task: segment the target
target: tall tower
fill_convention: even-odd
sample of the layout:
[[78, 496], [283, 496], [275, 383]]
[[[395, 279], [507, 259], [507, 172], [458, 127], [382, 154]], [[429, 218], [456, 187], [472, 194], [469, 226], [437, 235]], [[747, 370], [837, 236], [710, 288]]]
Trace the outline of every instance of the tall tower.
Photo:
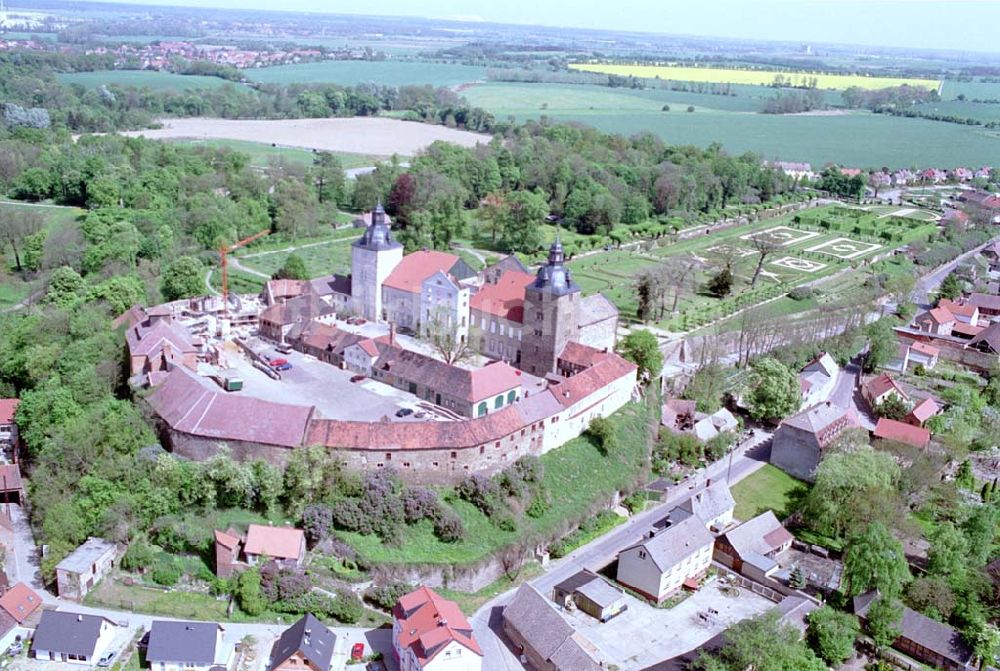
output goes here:
[[352, 244], [352, 268], [351, 289], [353, 309], [358, 314], [369, 320], [377, 321], [383, 318], [382, 299], [382, 284], [395, 267], [403, 260], [403, 246], [394, 239], [383, 207], [380, 202], [372, 214], [372, 221], [361, 237]]
[[520, 367], [528, 373], [543, 376], [556, 370], [557, 358], [567, 343], [574, 339], [577, 328], [577, 311], [580, 298], [580, 288], [572, 279], [570, 272], [564, 265], [564, 250], [558, 239], [551, 246], [547, 263], [539, 268], [535, 281], [526, 288], [521, 349], [522, 354]]

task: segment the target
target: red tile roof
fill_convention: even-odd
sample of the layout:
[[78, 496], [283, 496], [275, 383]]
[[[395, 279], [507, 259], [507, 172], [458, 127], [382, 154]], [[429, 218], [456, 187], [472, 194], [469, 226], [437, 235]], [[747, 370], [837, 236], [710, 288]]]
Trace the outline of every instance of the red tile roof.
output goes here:
[[940, 349], [924, 342], [920, 341], [915, 341], [910, 344], [910, 349], [917, 352], [928, 356], [935, 357], [940, 356]]
[[496, 284], [488, 284], [482, 287], [470, 300], [471, 309], [500, 317], [516, 323], [523, 323], [523, 309], [525, 288], [534, 281], [534, 276], [522, 272], [508, 270], [501, 276]]
[[375, 357], [379, 356], [379, 351], [377, 346], [375, 342], [371, 339], [367, 339], [357, 343], [360, 348], [371, 357]]
[[446, 273], [453, 267], [458, 260], [456, 256], [444, 252], [423, 250], [406, 255], [385, 280], [382, 285], [392, 288], [412, 293], [420, 293], [422, 281], [439, 271]]
[[904, 443], [920, 448], [928, 447], [931, 437], [930, 431], [924, 428], [885, 418], [880, 418], [873, 433], [876, 438]]
[[576, 366], [588, 368], [609, 357], [610, 355], [607, 351], [598, 349], [575, 342], [569, 342], [559, 355], [559, 359]]
[[973, 326], [969, 324], [961, 322], [957, 322], [953, 327], [952, 332], [955, 335], [964, 335], [969, 337], [973, 337], [984, 331], [986, 327], [978, 326]]
[[961, 303], [944, 298], [939, 300], [938, 307], [946, 309], [954, 315], [959, 315], [970, 318], [976, 314], [978, 310], [977, 306], [969, 303]]
[[930, 418], [938, 414], [941, 409], [933, 398], [928, 397], [912, 409], [909, 414], [921, 424]]
[[465, 616], [454, 602], [444, 599], [433, 590], [427, 587], [421, 587], [416, 590], [401, 597], [394, 609], [393, 614], [399, 626], [399, 643], [401, 647], [411, 649], [421, 667], [424, 667], [452, 642], [456, 642], [482, 657], [482, 650], [474, 637], [472, 627]]
[[955, 321], [955, 317], [947, 308], [937, 307], [928, 311], [920, 316], [922, 317], [926, 315], [934, 322], [938, 324], [943, 324]]
[[40, 596], [23, 582], [18, 582], [0, 598], [0, 608], [19, 623], [23, 623], [31, 614], [41, 606], [42, 602]]
[[22, 489], [22, 483], [18, 465], [16, 464], [4, 464], [0, 466], [0, 492], [18, 491]]
[[265, 555], [271, 558], [296, 560], [300, 558], [304, 540], [304, 534], [303, 530], [288, 527], [271, 526], [252, 524], [248, 527], [244, 552], [253, 555]]
[[214, 530], [214, 537], [216, 543], [230, 550], [235, 551], [238, 547], [240, 542], [238, 538], [228, 533], [218, 530]]
[[18, 398], [4, 398], [0, 400], [0, 424], [10, 424], [14, 422], [15, 413], [20, 401]]
[[890, 391], [895, 390], [903, 401], [909, 397], [902, 388], [887, 374], [881, 374], [865, 383], [864, 387], [870, 398], [878, 398]]
[[621, 378], [626, 375], [635, 373], [637, 366], [617, 355], [612, 355], [607, 358], [561, 382], [550, 387], [551, 392], [563, 407], [571, 406], [587, 396]]
[[197, 351], [186, 329], [176, 324], [170, 318], [162, 318], [147, 328], [139, 323], [129, 328], [126, 334], [126, 339], [131, 356], [149, 356], [161, 348], [163, 343], [169, 342], [176, 353], [196, 353]]
[[471, 397], [467, 399], [474, 402], [487, 399], [510, 390], [520, 387], [522, 380], [522, 373], [502, 360], [488, 364], [484, 367], [473, 370], [470, 374], [470, 383]]

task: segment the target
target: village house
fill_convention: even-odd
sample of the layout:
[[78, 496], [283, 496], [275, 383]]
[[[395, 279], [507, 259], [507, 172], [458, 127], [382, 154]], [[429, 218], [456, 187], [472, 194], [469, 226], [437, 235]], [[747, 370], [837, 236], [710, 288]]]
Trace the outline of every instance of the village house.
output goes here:
[[904, 373], [908, 372], [920, 365], [926, 370], [933, 370], [937, 364], [940, 356], [940, 349], [923, 341], [917, 341], [899, 340], [899, 355], [893, 367]]
[[467, 338], [470, 288], [464, 281], [475, 279], [475, 272], [457, 256], [439, 251], [423, 250], [404, 256], [381, 284], [384, 319], [402, 328], [425, 334], [441, 325], [440, 333], [454, 333], [457, 339]]
[[58, 596], [81, 602], [92, 588], [110, 572], [117, 557], [117, 549], [114, 543], [98, 538], [92, 537], [57, 564], [56, 569]]
[[226, 531], [214, 530], [215, 563], [216, 575], [221, 578], [229, 578], [234, 574], [239, 563], [242, 540], [236, 531], [230, 528]]
[[803, 407], [811, 407], [828, 399], [836, 387], [840, 374], [840, 369], [836, 362], [828, 353], [823, 352], [800, 370], [798, 377], [802, 396]]
[[614, 586], [593, 572], [584, 569], [556, 585], [553, 589], [553, 600], [562, 607], [568, 609], [578, 609], [603, 623], [619, 615], [627, 610], [627, 603], [622, 589]]
[[[996, 321], [1000, 316], [1000, 295], [996, 295], [980, 293], [971, 293], [967, 300], [971, 304], [977, 307], [981, 316], [992, 321]], [[1000, 257], [996, 263], [1000, 264]]]
[[36, 627], [40, 618], [42, 599], [36, 592], [22, 582], [18, 582], [12, 587], [6, 590], [0, 598], [0, 651], [6, 651], [19, 635], [22, 640], [29, 638], [31, 633]]
[[816, 469], [826, 449], [846, 430], [861, 427], [853, 408], [841, 408], [828, 401], [807, 409], [782, 421], [774, 435], [770, 460], [772, 464], [796, 478], [809, 481], [814, 479]]
[[152, 671], [207, 671], [214, 666], [227, 668], [235, 655], [235, 648], [226, 649], [223, 643], [223, 629], [218, 623], [153, 620], [150, 628], [146, 656]]
[[5, 398], [0, 400], [0, 448], [6, 449], [10, 449], [16, 446], [18, 438], [18, 431], [15, 419], [17, 409], [20, 402], [18, 398]]
[[266, 671], [329, 671], [337, 639], [335, 634], [310, 613], [305, 615], [289, 628], [285, 630], [273, 645]]
[[[976, 668], [974, 653], [965, 642], [960, 632], [945, 624], [936, 621], [904, 606], [902, 618], [899, 624], [900, 635], [892, 644], [893, 648], [918, 661], [945, 671], [970, 671]], [[855, 597], [853, 601], [853, 611], [864, 623], [872, 604], [879, 595], [873, 591]]]
[[915, 317], [913, 323], [915, 328], [920, 331], [936, 335], [947, 336], [951, 335], [957, 321], [954, 315], [947, 308], [937, 307], [920, 314]]
[[20, 472], [20, 466], [16, 463], [11, 464], [0, 464], [0, 502], [7, 503], [23, 504], [25, 500], [25, 494]]
[[711, 414], [696, 412], [696, 402], [680, 399], [670, 399], [662, 405], [661, 419], [661, 425], [677, 435], [691, 434], [704, 443], [723, 433], [736, 431], [739, 427], [739, 422], [728, 409], [722, 408]]
[[683, 518], [661, 529], [652, 529], [642, 541], [621, 551], [618, 556], [617, 581], [641, 594], [648, 599], [659, 604], [684, 587], [696, 589], [701, 578], [707, 571], [711, 563], [714, 538], [708, 531], [703, 520], [694, 515], [684, 514]]
[[31, 651], [34, 658], [39, 660], [58, 661], [82, 665], [93, 666], [108, 653], [119, 628], [115, 623], [104, 617], [66, 611], [44, 610], [31, 642]]
[[735, 501], [728, 486], [725, 481], [717, 481], [713, 483], [710, 479], [703, 488], [678, 505], [678, 508], [692, 514], [702, 520], [709, 530], [721, 531], [732, 523], [735, 507]]
[[861, 389], [863, 398], [867, 401], [871, 409], [875, 410], [889, 399], [894, 398], [905, 404], [909, 404], [909, 397], [890, 375], [883, 373], [868, 380], [863, 384]]
[[242, 549], [243, 556], [250, 566], [255, 566], [267, 560], [273, 560], [283, 564], [301, 565], [305, 557], [306, 547], [305, 535], [302, 530], [289, 527], [250, 524], [246, 536], [246, 540]]
[[926, 428], [886, 418], [880, 418], [877, 423], [872, 435], [875, 438], [888, 441], [899, 442], [923, 449], [928, 449], [931, 438], [931, 432]]
[[928, 397], [913, 407], [904, 420], [905, 422], [914, 426], [922, 427], [928, 420], [941, 412], [941, 408], [933, 398]]
[[596, 648], [562, 618], [553, 605], [530, 585], [526, 583], [521, 585], [508, 605], [503, 610], [503, 631], [521, 657], [536, 671], [600, 671], [603, 667]]
[[761, 580], [771, 577], [778, 569], [781, 556], [790, 548], [793, 537], [778, 520], [773, 511], [769, 510], [719, 536], [716, 541], [714, 555], [716, 561], [752, 579]]
[[946, 309], [956, 318], [956, 326], [959, 324], [966, 324], [974, 327], [979, 325], [980, 316], [978, 307], [974, 304], [969, 302], [965, 299], [953, 300], [943, 298], [938, 301], [938, 307]]
[[971, 339], [967, 346], [989, 354], [1000, 354], [1000, 321], [996, 321], [982, 331]]
[[293, 331], [296, 327], [300, 330], [312, 322], [329, 323], [335, 316], [335, 310], [312, 292], [308, 292], [300, 296], [288, 300], [282, 299], [278, 302], [263, 310], [259, 316], [259, 327], [260, 335], [275, 342], [286, 343], [286, 336], [291, 336]]
[[428, 587], [421, 587], [400, 598], [393, 610], [393, 629], [392, 636], [394, 657], [400, 671], [479, 671], [482, 667], [483, 653], [474, 637], [472, 627], [456, 603], [443, 598]]
[[130, 360], [130, 375], [168, 370], [170, 366], [180, 365], [196, 371], [200, 346], [191, 336], [187, 330], [174, 321], [170, 308], [166, 306], [158, 306], [140, 312], [141, 321], [128, 326], [125, 334]]
[[[521, 347], [524, 325], [524, 300], [525, 288], [534, 282], [534, 276], [522, 270], [508, 270], [491, 282], [487, 281], [470, 299], [470, 320], [480, 340], [479, 349], [484, 355], [518, 365], [521, 357]], [[488, 268], [486, 272], [493, 270]]]

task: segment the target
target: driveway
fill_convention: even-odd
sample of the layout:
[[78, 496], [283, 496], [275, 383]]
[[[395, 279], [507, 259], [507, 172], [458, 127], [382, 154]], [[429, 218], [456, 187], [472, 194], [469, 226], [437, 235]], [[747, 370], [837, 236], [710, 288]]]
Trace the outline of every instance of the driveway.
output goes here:
[[38, 555], [27, 515], [21, 506], [16, 504], [8, 504], [7, 508], [10, 514], [13, 528], [13, 532], [4, 530], [3, 534], [10, 537], [12, 542], [7, 544], [7, 553], [5, 569], [11, 585], [21, 581], [36, 590], [41, 590], [42, 586], [40, 577]]

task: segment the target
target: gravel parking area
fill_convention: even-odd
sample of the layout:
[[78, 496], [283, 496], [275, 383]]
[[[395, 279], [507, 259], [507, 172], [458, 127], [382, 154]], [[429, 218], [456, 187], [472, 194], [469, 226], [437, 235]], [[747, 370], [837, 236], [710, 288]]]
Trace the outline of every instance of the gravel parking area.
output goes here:
[[[741, 588], [738, 596], [722, 594], [716, 580], [712, 580], [681, 603], [669, 609], [657, 608], [626, 594], [629, 609], [607, 623], [603, 623], [579, 611], [564, 614], [569, 622], [588, 640], [600, 649], [605, 660], [623, 669], [636, 669], [643, 668], [692, 650], [737, 622], [760, 614], [774, 607], [775, 603]], [[719, 612], [710, 614], [709, 608]]]

